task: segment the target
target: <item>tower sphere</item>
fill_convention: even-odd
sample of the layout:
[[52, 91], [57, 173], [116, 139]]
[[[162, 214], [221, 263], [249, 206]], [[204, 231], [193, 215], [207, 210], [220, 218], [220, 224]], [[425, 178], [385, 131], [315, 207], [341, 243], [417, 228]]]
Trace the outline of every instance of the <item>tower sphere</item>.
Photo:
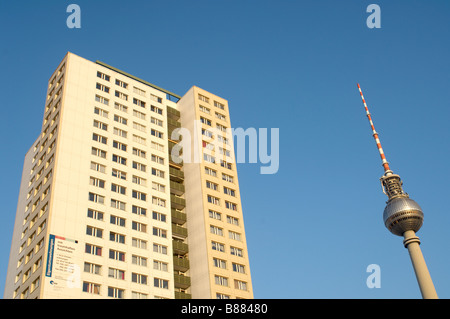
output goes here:
[[392, 233], [401, 237], [405, 231], [412, 230], [416, 232], [420, 229], [423, 223], [423, 213], [421, 207], [413, 200], [407, 197], [395, 197], [388, 201], [387, 205], [384, 210], [383, 217], [385, 225], [388, 229]]

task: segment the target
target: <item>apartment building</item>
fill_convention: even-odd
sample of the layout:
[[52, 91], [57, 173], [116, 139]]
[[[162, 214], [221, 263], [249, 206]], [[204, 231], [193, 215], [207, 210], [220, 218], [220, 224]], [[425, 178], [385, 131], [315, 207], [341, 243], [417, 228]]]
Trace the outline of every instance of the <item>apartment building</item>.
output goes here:
[[[49, 79], [41, 132], [25, 156], [4, 294], [4, 298], [121, 298], [125, 299], [168, 298], [184, 299], [195, 298], [253, 298], [253, 292], [232, 137], [227, 134], [227, 128], [231, 128], [227, 100], [194, 86], [182, 97], [99, 61], [93, 62], [68, 52]], [[184, 156], [191, 148], [200, 160], [193, 161]], [[190, 132], [189, 138], [174, 138], [184, 131]], [[172, 157], [174, 147], [182, 150]]]

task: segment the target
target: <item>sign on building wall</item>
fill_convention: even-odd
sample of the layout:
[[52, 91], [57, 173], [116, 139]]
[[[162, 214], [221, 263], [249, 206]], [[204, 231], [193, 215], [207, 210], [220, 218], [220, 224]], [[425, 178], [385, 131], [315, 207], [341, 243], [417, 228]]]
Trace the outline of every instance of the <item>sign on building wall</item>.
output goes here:
[[52, 234], [49, 235], [47, 258], [45, 277], [46, 277], [46, 283], [45, 288], [48, 292], [71, 293], [66, 289], [81, 289], [80, 274], [80, 266], [77, 261], [79, 255], [80, 245], [77, 240], [75, 240]]

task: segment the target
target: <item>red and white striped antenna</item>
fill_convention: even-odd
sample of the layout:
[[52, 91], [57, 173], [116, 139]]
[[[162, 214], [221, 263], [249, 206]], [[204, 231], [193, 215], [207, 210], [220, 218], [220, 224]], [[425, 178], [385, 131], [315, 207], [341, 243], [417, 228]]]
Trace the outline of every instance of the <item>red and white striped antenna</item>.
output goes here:
[[363, 105], [364, 105], [367, 117], [371, 126], [372, 132], [373, 132], [373, 136], [377, 145], [378, 151], [379, 151], [382, 162], [382, 166], [384, 167], [385, 174], [392, 174], [392, 172], [390, 169], [388, 161], [387, 161], [383, 150], [381, 144], [378, 134], [375, 129], [374, 126], [371, 116], [366, 103], [360, 86], [359, 83], [357, 85], [362, 99]]

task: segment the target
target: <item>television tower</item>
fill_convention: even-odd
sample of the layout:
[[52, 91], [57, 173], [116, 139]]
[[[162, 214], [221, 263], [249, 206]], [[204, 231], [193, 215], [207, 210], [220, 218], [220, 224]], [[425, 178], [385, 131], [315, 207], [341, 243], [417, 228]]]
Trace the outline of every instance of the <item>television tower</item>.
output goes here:
[[381, 157], [384, 174], [380, 179], [383, 189], [383, 193], [389, 197], [383, 215], [384, 222], [389, 231], [395, 235], [404, 237], [403, 245], [408, 249], [423, 299], [437, 299], [438, 297], [426, 264], [420, 248], [420, 241], [416, 234], [423, 224], [423, 213], [421, 208], [414, 200], [410, 199], [408, 194], [403, 191], [400, 176], [394, 173], [390, 168], [383, 151], [378, 134], [375, 130], [370, 113], [367, 106], [359, 84], [358, 87], [366, 113], [368, 119]]

